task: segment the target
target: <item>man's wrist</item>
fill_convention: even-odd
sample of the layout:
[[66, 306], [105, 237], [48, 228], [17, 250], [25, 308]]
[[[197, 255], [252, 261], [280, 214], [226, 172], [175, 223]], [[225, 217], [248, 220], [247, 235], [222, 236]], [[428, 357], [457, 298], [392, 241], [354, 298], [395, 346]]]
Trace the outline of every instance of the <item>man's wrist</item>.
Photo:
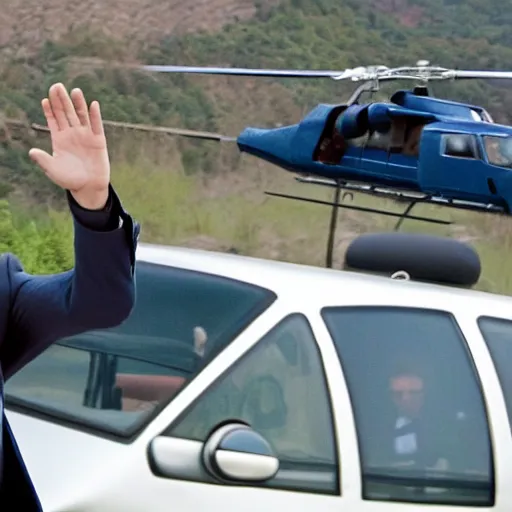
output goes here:
[[107, 201], [103, 208], [94, 210], [85, 208], [79, 204], [71, 192], [67, 191], [68, 200], [71, 212], [74, 218], [82, 225], [96, 231], [111, 231], [120, 228], [123, 224], [121, 215], [122, 211], [111, 186], [109, 185]]
[[92, 190], [70, 191], [70, 193], [77, 204], [82, 208], [86, 210], [94, 211], [103, 210], [107, 206], [109, 198], [110, 192], [108, 185], [106, 188], [98, 190]]

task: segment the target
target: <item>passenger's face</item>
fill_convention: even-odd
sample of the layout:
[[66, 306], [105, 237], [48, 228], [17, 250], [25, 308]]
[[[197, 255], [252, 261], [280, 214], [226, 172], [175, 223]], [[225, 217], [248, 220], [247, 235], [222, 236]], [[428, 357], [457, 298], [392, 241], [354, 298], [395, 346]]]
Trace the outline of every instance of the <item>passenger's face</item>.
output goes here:
[[410, 417], [415, 417], [421, 410], [423, 403], [423, 383], [422, 379], [414, 375], [400, 375], [391, 379], [391, 390], [394, 402], [401, 414], [404, 414]]

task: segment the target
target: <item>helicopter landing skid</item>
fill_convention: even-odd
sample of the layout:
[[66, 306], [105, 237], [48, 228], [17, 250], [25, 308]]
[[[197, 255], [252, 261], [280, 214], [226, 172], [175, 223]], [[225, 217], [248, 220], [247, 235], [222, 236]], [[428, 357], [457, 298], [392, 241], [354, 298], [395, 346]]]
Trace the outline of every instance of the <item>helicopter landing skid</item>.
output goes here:
[[[266, 191], [266, 195], [319, 204], [332, 207], [326, 255], [326, 267], [332, 269], [335, 232], [337, 227], [338, 209], [341, 208], [399, 218], [394, 227], [394, 231], [398, 231], [405, 219], [415, 220], [440, 225], [450, 225], [454, 222], [434, 218], [411, 215], [411, 210], [418, 204], [422, 203], [487, 213], [502, 214], [508, 213], [504, 208], [497, 205], [458, 200], [429, 195], [419, 192], [406, 191], [360, 183], [332, 180], [307, 176], [299, 176], [295, 178], [298, 182], [331, 187], [335, 189], [333, 201], [326, 201], [310, 198]], [[409, 204], [403, 213], [399, 213], [373, 208], [345, 204], [341, 202], [348, 196], [353, 197], [353, 191], [365, 194], [394, 200], [398, 202], [405, 202]], [[346, 191], [341, 195], [342, 190]]]
[[355, 192], [364, 193], [370, 195], [394, 200], [400, 202], [408, 202], [423, 203], [441, 206], [487, 213], [504, 214], [508, 213], [504, 207], [491, 203], [482, 203], [448, 198], [417, 192], [367, 184], [345, 181], [339, 181], [307, 176], [297, 176], [296, 180], [300, 182], [337, 188], [338, 187]]

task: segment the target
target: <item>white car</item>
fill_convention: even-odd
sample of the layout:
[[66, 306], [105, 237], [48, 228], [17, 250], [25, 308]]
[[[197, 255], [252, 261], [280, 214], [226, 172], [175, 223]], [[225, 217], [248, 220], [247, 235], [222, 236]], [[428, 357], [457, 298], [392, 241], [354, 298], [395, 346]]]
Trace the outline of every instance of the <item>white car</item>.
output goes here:
[[433, 510], [475, 510], [512, 511], [512, 298], [452, 286], [254, 259], [237, 255], [140, 244], [137, 255], [137, 304], [131, 317], [117, 329], [93, 332], [60, 341], [15, 375], [6, 385], [7, 414], [46, 512], [152, 512], [218, 510], [225, 512], [341, 512], [383, 512]]

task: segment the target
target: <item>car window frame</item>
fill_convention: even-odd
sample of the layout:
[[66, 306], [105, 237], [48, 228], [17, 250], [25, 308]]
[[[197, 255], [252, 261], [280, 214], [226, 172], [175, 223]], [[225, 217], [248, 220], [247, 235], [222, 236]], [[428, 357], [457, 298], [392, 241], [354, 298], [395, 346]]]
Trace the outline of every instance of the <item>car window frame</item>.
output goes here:
[[[461, 508], [488, 507], [496, 507], [499, 500], [497, 487], [500, 481], [496, 453], [497, 446], [494, 438], [493, 421], [493, 416], [490, 404], [488, 402], [486, 390], [463, 325], [454, 310], [431, 307], [424, 305], [408, 305], [401, 301], [397, 303], [393, 302], [371, 302], [362, 304], [348, 303], [320, 307], [319, 316], [330, 337], [340, 365], [344, 383], [350, 398], [349, 405], [354, 424], [357, 456], [359, 465], [359, 478], [362, 501], [366, 502], [391, 506], [394, 503], [403, 503], [408, 505], [425, 506], [449, 506]], [[323, 313], [332, 310], [398, 310], [421, 311], [440, 314], [449, 317], [459, 334], [466, 357], [477, 384], [483, 407], [488, 436], [487, 440], [489, 448], [490, 460], [492, 497], [491, 504], [484, 505], [461, 503], [442, 503], [417, 501], [413, 502], [409, 501], [401, 502], [395, 500], [375, 499], [365, 495], [366, 484], [364, 470], [364, 463], [361, 444], [360, 429], [355, 412], [351, 390], [345, 367], [340, 356], [335, 340], [329, 328]]]
[[[222, 384], [223, 380], [240, 364], [254, 352], [258, 349], [261, 341], [274, 331], [283, 323], [293, 317], [301, 317], [306, 323], [311, 333], [322, 371], [322, 376], [327, 396], [327, 403], [334, 450], [335, 466], [335, 489], [331, 492], [314, 490], [310, 488], [306, 489], [294, 487], [263, 486], [259, 484], [250, 484], [250, 487], [272, 491], [304, 493], [314, 495], [339, 498], [343, 497], [343, 489], [341, 479], [342, 473], [341, 456], [339, 451], [340, 443], [338, 436], [338, 428], [335, 408], [338, 406], [334, 403], [330, 385], [329, 374], [326, 367], [322, 352], [321, 345], [318, 340], [317, 334], [312, 322], [305, 311], [293, 310], [287, 310], [285, 314], [280, 316], [277, 320], [273, 321], [270, 326], [260, 333], [256, 341], [238, 357], [233, 360], [222, 369], [209, 384], [201, 389], [173, 418], [164, 428], [155, 435], [171, 438], [177, 441], [203, 443], [203, 441], [172, 436], [166, 433], [182, 421], [202, 398], [212, 389]], [[227, 488], [236, 484], [226, 484]]]
[[476, 316], [476, 326], [485, 346], [490, 358], [493, 369], [496, 376], [503, 401], [505, 410], [505, 414], [508, 421], [509, 428], [511, 439], [512, 437], [512, 405], [509, 411], [508, 401], [512, 402], [512, 392], [510, 397], [507, 397], [507, 393], [505, 391], [505, 386], [502, 380], [501, 373], [498, 368], [493, 350], [489, 346], [485, 333], [480, 324], [480, 320], [489, 320], [508, 323], [512, 326], [512, 319], [493, 315], [487, 313]]
[[[198, 371], [179, 388], [178, 392], [168, 399], [158, 403], [138, 426], [124, 434], [115, 429], [103, 428], [93, 422], [82, 419], [78, 421], [62, 411], [49, 411], [43, 407], [32, 404], [25, 400], [4, 394], [4, 402], [6, 410], [50, 423], [57, 426], [68, 428], [100, 438], [126, 445], [133, 444], [147, 428], [182, 392], [186, 388], [245, 331], [259, 318], [266, 313], [277, 300], [278, 296], [275, 290], [252, 282], [224, 275], [186, 267], [171, 265], [145, 260], [138, 260], [137, 266], [157, 268], [164, 270], [177, 271], [190, 275], [211, 277], [221, 281], [242, 284], [252, 289], [258, 289], [266, 293], [266, 299], [261, 301], [260, 306], [255, 306], [244, 315], [245, 320], [239, 328], [232, 329], [229, 343], [225, 343], [219, 350], [214, 350], [212, 354], [206, 356]], [[60, 338], [46, 350], [56, 345], [71, 348], [59, 343]], [[76, 336], [90, 332], [96, 330], [91, 330]]]

